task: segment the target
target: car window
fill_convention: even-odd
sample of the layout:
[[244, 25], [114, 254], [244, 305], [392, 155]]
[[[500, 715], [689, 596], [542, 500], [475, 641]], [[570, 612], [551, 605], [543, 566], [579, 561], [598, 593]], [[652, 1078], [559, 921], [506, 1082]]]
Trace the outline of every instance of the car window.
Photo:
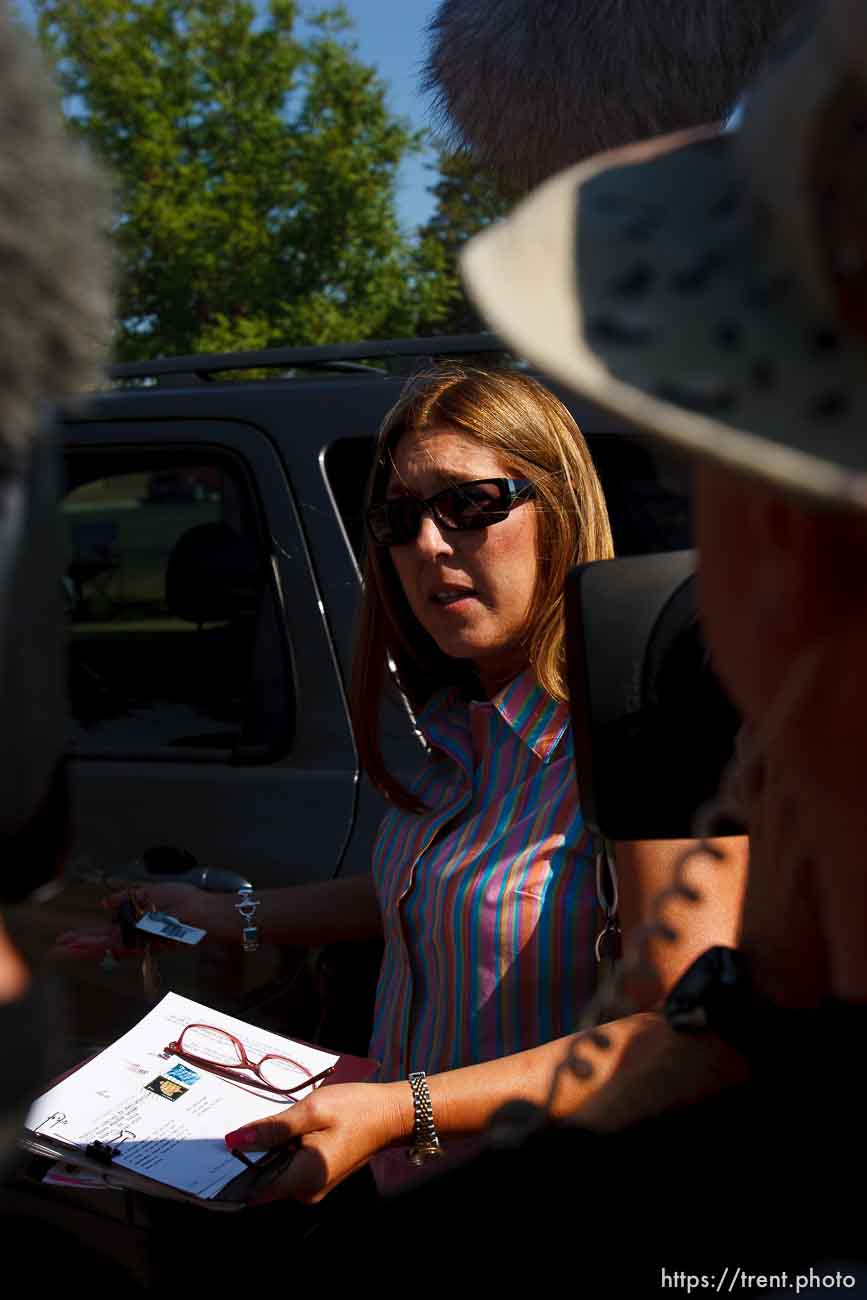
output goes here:
[[[258, 662], [266, 643], [274, 655], [275, 592], [249, 485], [231, 459], [194, 452], [183, 455], [139, 451], [71, 453], [68, 465], [68, 490], [61, 506], [68, 550], [64, 585], [69, 631], [69, 685], [73, 750], [79, 754], [229, 760], [243, 747], [262, 742], [262, 733], [287, 720], [287, 702], [279, 700], [279, 673], [267, 725], [256, 716]], [[269, 691], [274, 692], [274, 672], [269, 672]]]
[[596, 434], [588, 433], [587, 440], [605, 494], [617, 556], [625, 556], [687, 549], [691, 544], [689, 502], [680, 484], [674, 487], [661, 475], [651, 442], [636, 434]]

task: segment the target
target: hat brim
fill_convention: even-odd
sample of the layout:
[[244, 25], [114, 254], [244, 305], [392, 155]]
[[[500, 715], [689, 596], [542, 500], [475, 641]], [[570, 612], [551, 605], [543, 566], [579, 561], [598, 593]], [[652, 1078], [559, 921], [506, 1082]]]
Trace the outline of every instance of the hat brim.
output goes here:
[[867, 508], [867, 355], [860, 341], [839, 337], [803, 291], [781, 248], [760, 235], [731, 134], [693, 131], [601, 156], [553, 178], [517, 207], [511, 216], [472, 239], [461, 257], [467, 287], [491, 325], [515, 350], [566, 385], [683, 451], [710, 458], [788, 490], [828, 504]]

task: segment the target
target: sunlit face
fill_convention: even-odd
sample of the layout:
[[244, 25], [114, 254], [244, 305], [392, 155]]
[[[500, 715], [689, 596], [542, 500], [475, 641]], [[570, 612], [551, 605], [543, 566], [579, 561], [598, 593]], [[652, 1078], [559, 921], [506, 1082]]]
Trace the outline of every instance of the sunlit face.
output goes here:
[[[491, 695], [527, 665], [527, 647], [520, 640], [537, 582], [536, 513], [532, 502], [519, 505], [502, 521], [482, 530], [462, 532], [441, 529], [428, 511], [423, 515], [416, 540], [390, 549], [395, 570], [414, 616], [447, 656], [473, 662], [485, 690]], [[455, 483], [513, 476], [496, 454], [473, 439], [446, 426], [404, 435], [394, 449], [392, 471], [385, 494], [390, 497], [408, 494], [424, 499]]]

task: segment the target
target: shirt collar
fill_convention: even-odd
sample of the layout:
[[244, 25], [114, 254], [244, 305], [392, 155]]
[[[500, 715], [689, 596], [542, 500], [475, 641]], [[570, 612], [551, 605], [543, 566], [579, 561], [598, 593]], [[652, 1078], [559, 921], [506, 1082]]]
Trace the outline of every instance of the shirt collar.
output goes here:
[[[512, 730], [544, 764], [550, 760], [569, 724], [569, 710], [567, 705], [550, 697], [538, 683], [532, 668], [527, 668], [497, 693], [490, 701], [472, 702], [470, 707], [493, 706]], [[462, 707], [462, 716], [467, 717], [467, 703], [457, 687], [447, 687], [435, 693], [419, 715], [418, 725], [428, 740], [439, 747], [449, 749], [449, 745], [445, 745], [442, 724], [453, 718], [457, 707]]]
[[511, 728], [542, 762], [547, 763], [564, 734], [569, 722], [569, 710], [567, 705], [550, 697], [538, 683], [532, 668], [527, 668], [494, 696], [491, 702]]

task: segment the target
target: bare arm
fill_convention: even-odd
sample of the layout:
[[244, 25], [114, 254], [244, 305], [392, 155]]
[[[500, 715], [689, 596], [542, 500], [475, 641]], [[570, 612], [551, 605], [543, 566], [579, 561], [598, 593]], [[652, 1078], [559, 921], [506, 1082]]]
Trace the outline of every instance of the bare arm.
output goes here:
[[[319, 883], [255, 891], [261, 903], [255, 917], [263, 941], [279, 945], [316, 946], [344, 940], [358, 940], [375, 937], [382, 932], [380, 913], [372, 878], [366, 874]], [[240, 920], [234, 909], [235, 895], [209, 895], [210, 932], [217, 940], [230, 941], [238, 936]]]
[[[738, 1076], [744, 1065], [739, 1055], [713, 1036], [690, 1038], [672, 1031], [662, 1017], [651, 1010], [697, 956], [714, 944], [734, 945], [737, 939], [748, 860], [748, 840], [742, 836], [710, 842], [723, 860], [703, 852], [690, 860], [683, 877], [700, 896], [699, 900], [672, 899], [664, 908], [665, 919], [679, 935], [672, 943], [656, 938], [648, 947], [655, 971], [650, 979], [627, 981], [627, 991], [639, 1008], [639, 1013], [604, 1026], [610, 1047], [600, 1050], [582, 1035], [579, 1051], [594, 1066], [590, 1079], [579, 1079], [567, 1069], [559, 1071], [551, 1109], [556, 1116], [574, 1115], [577, 1121], [611, 1129], [643, 1119], [660, 1110], [717, 1090]], [[567, 1037], [509, 1057], [433, 1076], [429, 1081], [435, 1116], [445, 1132], [467, 1132], [482, 1128], [502, 1103], [517, 1096], [541, 1104], [549, 1098], [553, 1074], [569, 1054], [574, 1039]], [[672, 882], [675, 863], [695, 841], [646, 841], [616, 845], [620, 911], [626, 953], [638, 927], [650, 921], [658, 893]]]
[[[710, 847], [722, 856], [718, 860], [713, 853], [694, 853], [683, 873], [683, 879], [699, 896], [695, 902], [680, 898], [668, 898], [662, 911], [665, 921], [678, 935], [672, 943], [658, 936], [650, 941], [646, 950], [655, 970], [652, 976], [639, 980], [626, 978], [626, 990], [640, 1010], [655, 1006], [689, 966], [706, 949], [714, 945], [734, 946], [738, 940], [749, 859], [749, 840], [745, 837], [729, 837], [710, 841]], [[619, 886], [621, 919], [625, 952], [636, 931], [654, 918], [658, 894], [672, 883], [675, 865], [686, 850], [697, 847], [694, 840], [623, 843], [616, 844], [616, 866]]]
[[[373, 938], [382, 933], [380, 913], [371, 876], [361, 875], [321, 883], [255, 891], [261, 904], [254, 917], [263, 941], [279, 945], [317, 946], [339, 941]], [[206, 929], [208, 940], [227, 943], [240, 942], [243, 921], [235, 909], [237, 895], [206, 892], [186, 883], [168, 882], [135, 887], [141, 905], [164, 911], [184, 922]], [[108, 947], [118, 956], [136, 949], [124, 950], [119, 927], [106, 921], [100, 928], [67, 932], [56, 939], [55, 956], [84, 960], [101, 958]], [[115, 895], [106, 900], [108, 910], [113, 911], [124, 894]]]
[[[437, 1128], [443, 1136], [481, 1131], [504, 1102], [519, 1098], [550, 1107], [552, 1114], [601, 1129], [620, 1128], [675, 1106], [707, 1096], [744, 1077], [746, 1066], [739, 1054], [713, 1035], [691, 1037], [673, 1032], [659, 1013], [648, 1009], [604, 1026], [609, 1045], [601, 1049], [585, 1035], [578, 1041], [578, 1051], [594, 1067], [588, 1080], [560, 1067], [577, 1045], [571, 1036], [504, 1058], [427, 1077]], [[280, 1193], [315, 1201], [384, 1146], [409, 1138], [414, 1118], [411, 1091], [406, 1080], [386, 1084], [333, 1086], [315, 1093], [290, 1110], [258, 1124], [250, 1140], [236, 1144], [255, 1150], [302, 1136], [302, 1149], [281, 1184]], [[722, 864], [706, 853], [691, 863], [685, 879], [703, 895], [699, 902], [678, 901], [666, 909], [666, 918], [680, 933], [675, 943], [654, 945], [657, 973], [642, 992], [642, 1007], [650, 1008], [690, 962], [710, 944], [735, 942], [748, 851], [745, 839], [731, 839], [714, 844], [726, 855]], [[677, 842], [622, 845], [618, 848], [621, 914], [627, 941], [637, 925], [650, 918], [655, 893], [671, 882], [673, 866], [687, 845]]]
[[[645, 1013], [605, 1026], [612, 1044], [606, 1051], [585, 1043], [581, 1050], [594, 1066], [592, 1078], [582, 1081], [569, 1071], [561, 1072], [550, 1113], [559, 1117], [573, 1114], [576, 1122], [601, 1130], [618, 1128], [714, 1093], [745, 1076], [746, 1064], [734, 1050], [712, 1035], [693, 1037], [673, 1032], [659, 1013]], [[415, 1121], [412, 1094], [407, 1080], [384, 1084], [343, 1084], [320, 1089], [298, 1104], [242, 1132], [227, 1135], [228, 1146], [244, 1150], [265, 1149], [300, 1139], [300, 1147], [288, 1170], [269, 1192], [269, 1199], [288, 1195], [304, 1201], [317, 1201], [384, 1146], [410, 1139]], [[549, 1100], [551, 1078], [574, 1044], [567, 1038], [513, 1056], [427, 1077], [437, 1126], [447, 1151], [450, 1136], [480, 1131], [503, 1102], [519, 1097], [543, 1105]]]
[[[640, 1013], [605, 1026], [608, 1048], [596, 1047], [587, 1036], [567, 1037], [506, 1058], [429, 1077], [428, 1082], [438, 1127], [443, 1133], [474, 1132], [484, 1127], [501, 1104], [518, 1097], [542, 1105], [551, 1100], [550, 1113], [557, 1118], [573, 1116], [576, 1122], [601, 1130], [613, 1130], [706, 1096], [745, 1077], [746, 1066], [741, 1055], [714, 1035], [691, 1036], [673, 1031], [659, 1012]], [[578, 1078], [566, 1065], [575, 1051], [592, 1066], [592, 1075], [587, 1079]], [[412, 1131], [413, 1115], [412, 1100], [402, 1096], [403, 1123]], [[410, 1092], [406, 1085], [399, 1083], [388, 1086]], [[551, 1086], [556, 1071], [557, 1077], [553, 1092]]]

